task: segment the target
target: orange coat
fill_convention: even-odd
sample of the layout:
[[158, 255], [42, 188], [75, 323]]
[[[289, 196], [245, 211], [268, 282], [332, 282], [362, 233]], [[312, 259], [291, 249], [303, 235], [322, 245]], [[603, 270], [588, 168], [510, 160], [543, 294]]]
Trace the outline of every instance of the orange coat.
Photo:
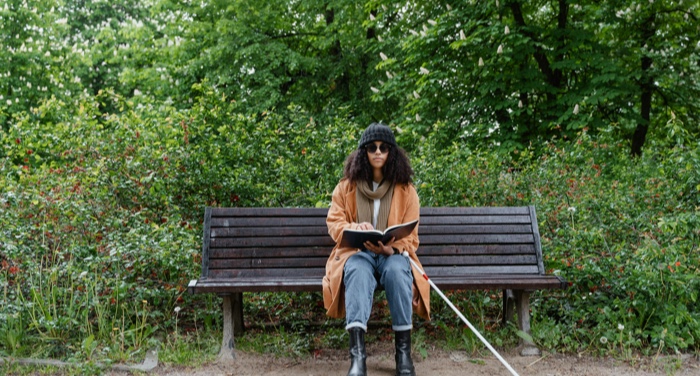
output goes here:
[[[356, 229], [358, 225], [357, 220], [356, 185], [343, 178], [335, 188], [332, 195], [332, 203], [327, 216], [327, 223], [329, 234], [336, 241], [336, 246], [332, 251], [327, 261], [326, 268], [326, 274], [323, 279], [323, 292], [324, 304], [328, 316], [341, 319], [345, 314], [343, 279], [344, 265], [348, 258], [360, 250], [352, 248], [339, 248], [338, 244], [341, 239], [343, 230], [347, 228]], [[417, 193], [413, 185], [396, 185], [393, 194], [387, 227], [411, 221], [419, 217], [420, 205]], [[419, 316], [430, 321], [430, 306], [429, 301], [430, 284], [412, 267], [414, 282], [419, 293], [419, 304], [415, 311]], [[417, 225], [412, 234], [393, 243], [393, 247], [402, 252], [407, 250], [411, 258], [420, 265], [416, 252], [419, 244], [418, 233]]]

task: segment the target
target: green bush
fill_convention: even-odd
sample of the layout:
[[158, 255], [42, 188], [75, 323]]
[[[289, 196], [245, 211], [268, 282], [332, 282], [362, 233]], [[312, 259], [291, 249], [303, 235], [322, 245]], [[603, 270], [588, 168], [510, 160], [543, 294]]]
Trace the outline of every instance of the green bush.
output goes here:
[[[190, 112], [152, 103], [128, 101], [113, 93], [105, 92], [96, 97], [84, 96], [72, 104], [53, 98], [28, 114], [19, 114], [7, 132], [0, 133], [4, 157], [0, 163], [1, 185], [0, 245], [2, 266], [2, 304], [0, 336], [4, 344], [0, 351], [13, 354], [33, 350], [47, 356], [70, 357], [85, 338], [94, 338], [97, 347], [119, 358], [132, 351], [143, 351], [143, 345], [157, 333], [173, 331], [175, 306], [182, 306], [178, 317], [185, 326], [194, 326], [197, 319], [210, 328], [219, 319], [215, 300], [183, 294], [189, 279], [197, 277], [200, 259], [201, 221], [204, 205], [247, 206], [326, 206], [351, 141], [343, 134], [351, 132], [348, 122], [322, 127], [298, 111], [295, 119], [283, 119], [271, 113], [256, 119], [236, 114], [236, 104], [209, 92], [203, 92], [201, 102]], [[99, 112], [106, 102], [121, 111], [118, 115]], [[20, 335], [31, 345], [16, 351], [15, 337]]]
[[[606, 351], [622, 346], [648, 352], [663, 349], [681, 350], [696, 349], [700, 333], [699, 290], [697, 245], [700, 238], [697, 196], [700, 191], [697, 153], [700, 147], [697, 142], [649, 152], [641, 158], [631, 159], [623, 147], [606, 140], [604, 135], [594, 139], [583, 131], [575, 142], [546, 144], [546, 151], [538, 155], [528, 150], [514, 155], [501, 155], [488, 151], [461, 150], [456, 142], [449, 150], [433, 150], [431, 139], [424, 143], [416, 167], [420, 177], [418, 187], [424, 205], [495, 206], [534, 205], [537, 209], [546, 269], [569, 280], [570, 288], [564, 292], [538, 293], [533, 303], [534, 322], [542, 321], [549, 328], [533, 334], [544, 344], [574, 352], [590, 346]], [[569, 336], [554, 342], [551, 336], [561, 337]]]
[[[353, 124], [340, 109], [338, 117], [326, 123], [319, 123], [297, 108], [289, 107], [284, 116], [274, 113], [243, 115], [238, 103], [203, 85], [193, 88], [200, 94], [191, 109], [183, 110], [142, 97], [128, 100], [112, 92], [80, 96], [72, 104], [53, 97], [28, 113], [15, 114], [7, 131], [0, 132], [0, 290], [0, 353], [16, 356], [36, 355], [85, 360], [101, 359], [122, 360], [151, 346], [160, 346], [186, 333], [221, 329], [219, 300], [210, 296], [190, 296], [184, 292], [188, 281], [199, 276], [202, 214], [205, 206], [328, 206], [333, 188], [341, 175], [344, 158], [354, 147], [365, 124]], [[440, 137], [440, 123], [427, 139], [408, 132], [396, 133], [410, 153], [416, 173], [415, 181], [423, 206], [534, 205], [537, 209], [547, 270], [571, 282], [567, 291], [537, 292], [532, 300], [534, 339], [545, 348], [562, 351], [589, 349], [602, 353], [698, 350], [700, 328], [698, 265], [700, 165], [700, 143], [672, 141], [631, 160], [624, 147], [607, 140], [605, 132], [593, 138], [583, 131], [575, 141], [547, 143], [513, 154], [462, 148], [459, 140], [447, 142]], [[319, 294], [246, 294], [246, 313], [252, 321], [269, 321], [269, 312], [283, 312], [293, 333], [305, 336], [308, 321], [324, 320]], [[501, 308], [498, 292], [453, 292], [455, 300], [496, 343], [513, 344], [494, 329]], [[436, 297], [433, 304], [435, 324], [426, 324], [422, 333], [443, 332], [459, 323]], [[284, 339], [302, 351], [338, 341], [338, 333], [330, 329], [325, 340]], [[447, 337], [448, 346], [476, 347], [473, 339], [463, 334]], [[377, 318], [382, 320], [387, 310], [379, 310]], [[117, 113], [104, 113], [105, 108], [117, 109]]]

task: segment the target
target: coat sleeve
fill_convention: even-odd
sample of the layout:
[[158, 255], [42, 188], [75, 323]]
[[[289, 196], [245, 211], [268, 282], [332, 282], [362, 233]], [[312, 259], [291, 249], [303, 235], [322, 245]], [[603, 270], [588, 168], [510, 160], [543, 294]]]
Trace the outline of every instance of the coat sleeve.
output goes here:
[[352, 215], [349, 211], [348, 204], [346, 201], [347, 181], [341, 181], [335, 188], [332, 194], [332, 202], [326, 220], [329, 234], [334, 241], [338, 244], [341, 240], [343, 231], [347, 228], [356, 229], [358, 224], [351, 221]]

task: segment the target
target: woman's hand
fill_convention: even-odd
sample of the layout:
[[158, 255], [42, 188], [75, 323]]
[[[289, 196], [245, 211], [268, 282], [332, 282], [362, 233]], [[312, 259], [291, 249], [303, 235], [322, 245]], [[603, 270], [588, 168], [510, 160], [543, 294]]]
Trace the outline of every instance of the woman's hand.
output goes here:
[[357, 230], [372, 230], [374, 229], [373, 225], [368, 222], [361, 222], [363, 223], [359, 223], [357, 227]]
[[[368, 242], [364, 242], [364, 248], [376, 254], [382, 254], [386, 256], [394, 255], [394, 250], [392, 246], [394, 242], [395, 238], [393, 238], [385, 245], [380, 241], [378, 245]], [[357, 229], [360, 230], [370, 230], [374, 229], [373, 225], [367, 222], [363, 222], [358, 224]]]
[[369, 242], [365, 242], [364, 245], [366, 249], [376, 254], [380, 255], [382, 254], [386, 256], [390, 256], [394, 254], [394, 250], [392, 246], [396, 238], [393, 238], [385, 245], [380, 241], [377, 246]]

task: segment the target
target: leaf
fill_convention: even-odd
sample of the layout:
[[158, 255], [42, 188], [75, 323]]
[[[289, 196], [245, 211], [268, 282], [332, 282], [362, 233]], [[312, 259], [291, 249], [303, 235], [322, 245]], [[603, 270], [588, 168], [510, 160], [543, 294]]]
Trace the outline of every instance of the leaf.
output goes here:
[[527, 333], [521, 330], [518, 330], [516, 333], [518, 337], [519, 337], [525, 341], [527, 342], [534, 343], [533, 337]]

